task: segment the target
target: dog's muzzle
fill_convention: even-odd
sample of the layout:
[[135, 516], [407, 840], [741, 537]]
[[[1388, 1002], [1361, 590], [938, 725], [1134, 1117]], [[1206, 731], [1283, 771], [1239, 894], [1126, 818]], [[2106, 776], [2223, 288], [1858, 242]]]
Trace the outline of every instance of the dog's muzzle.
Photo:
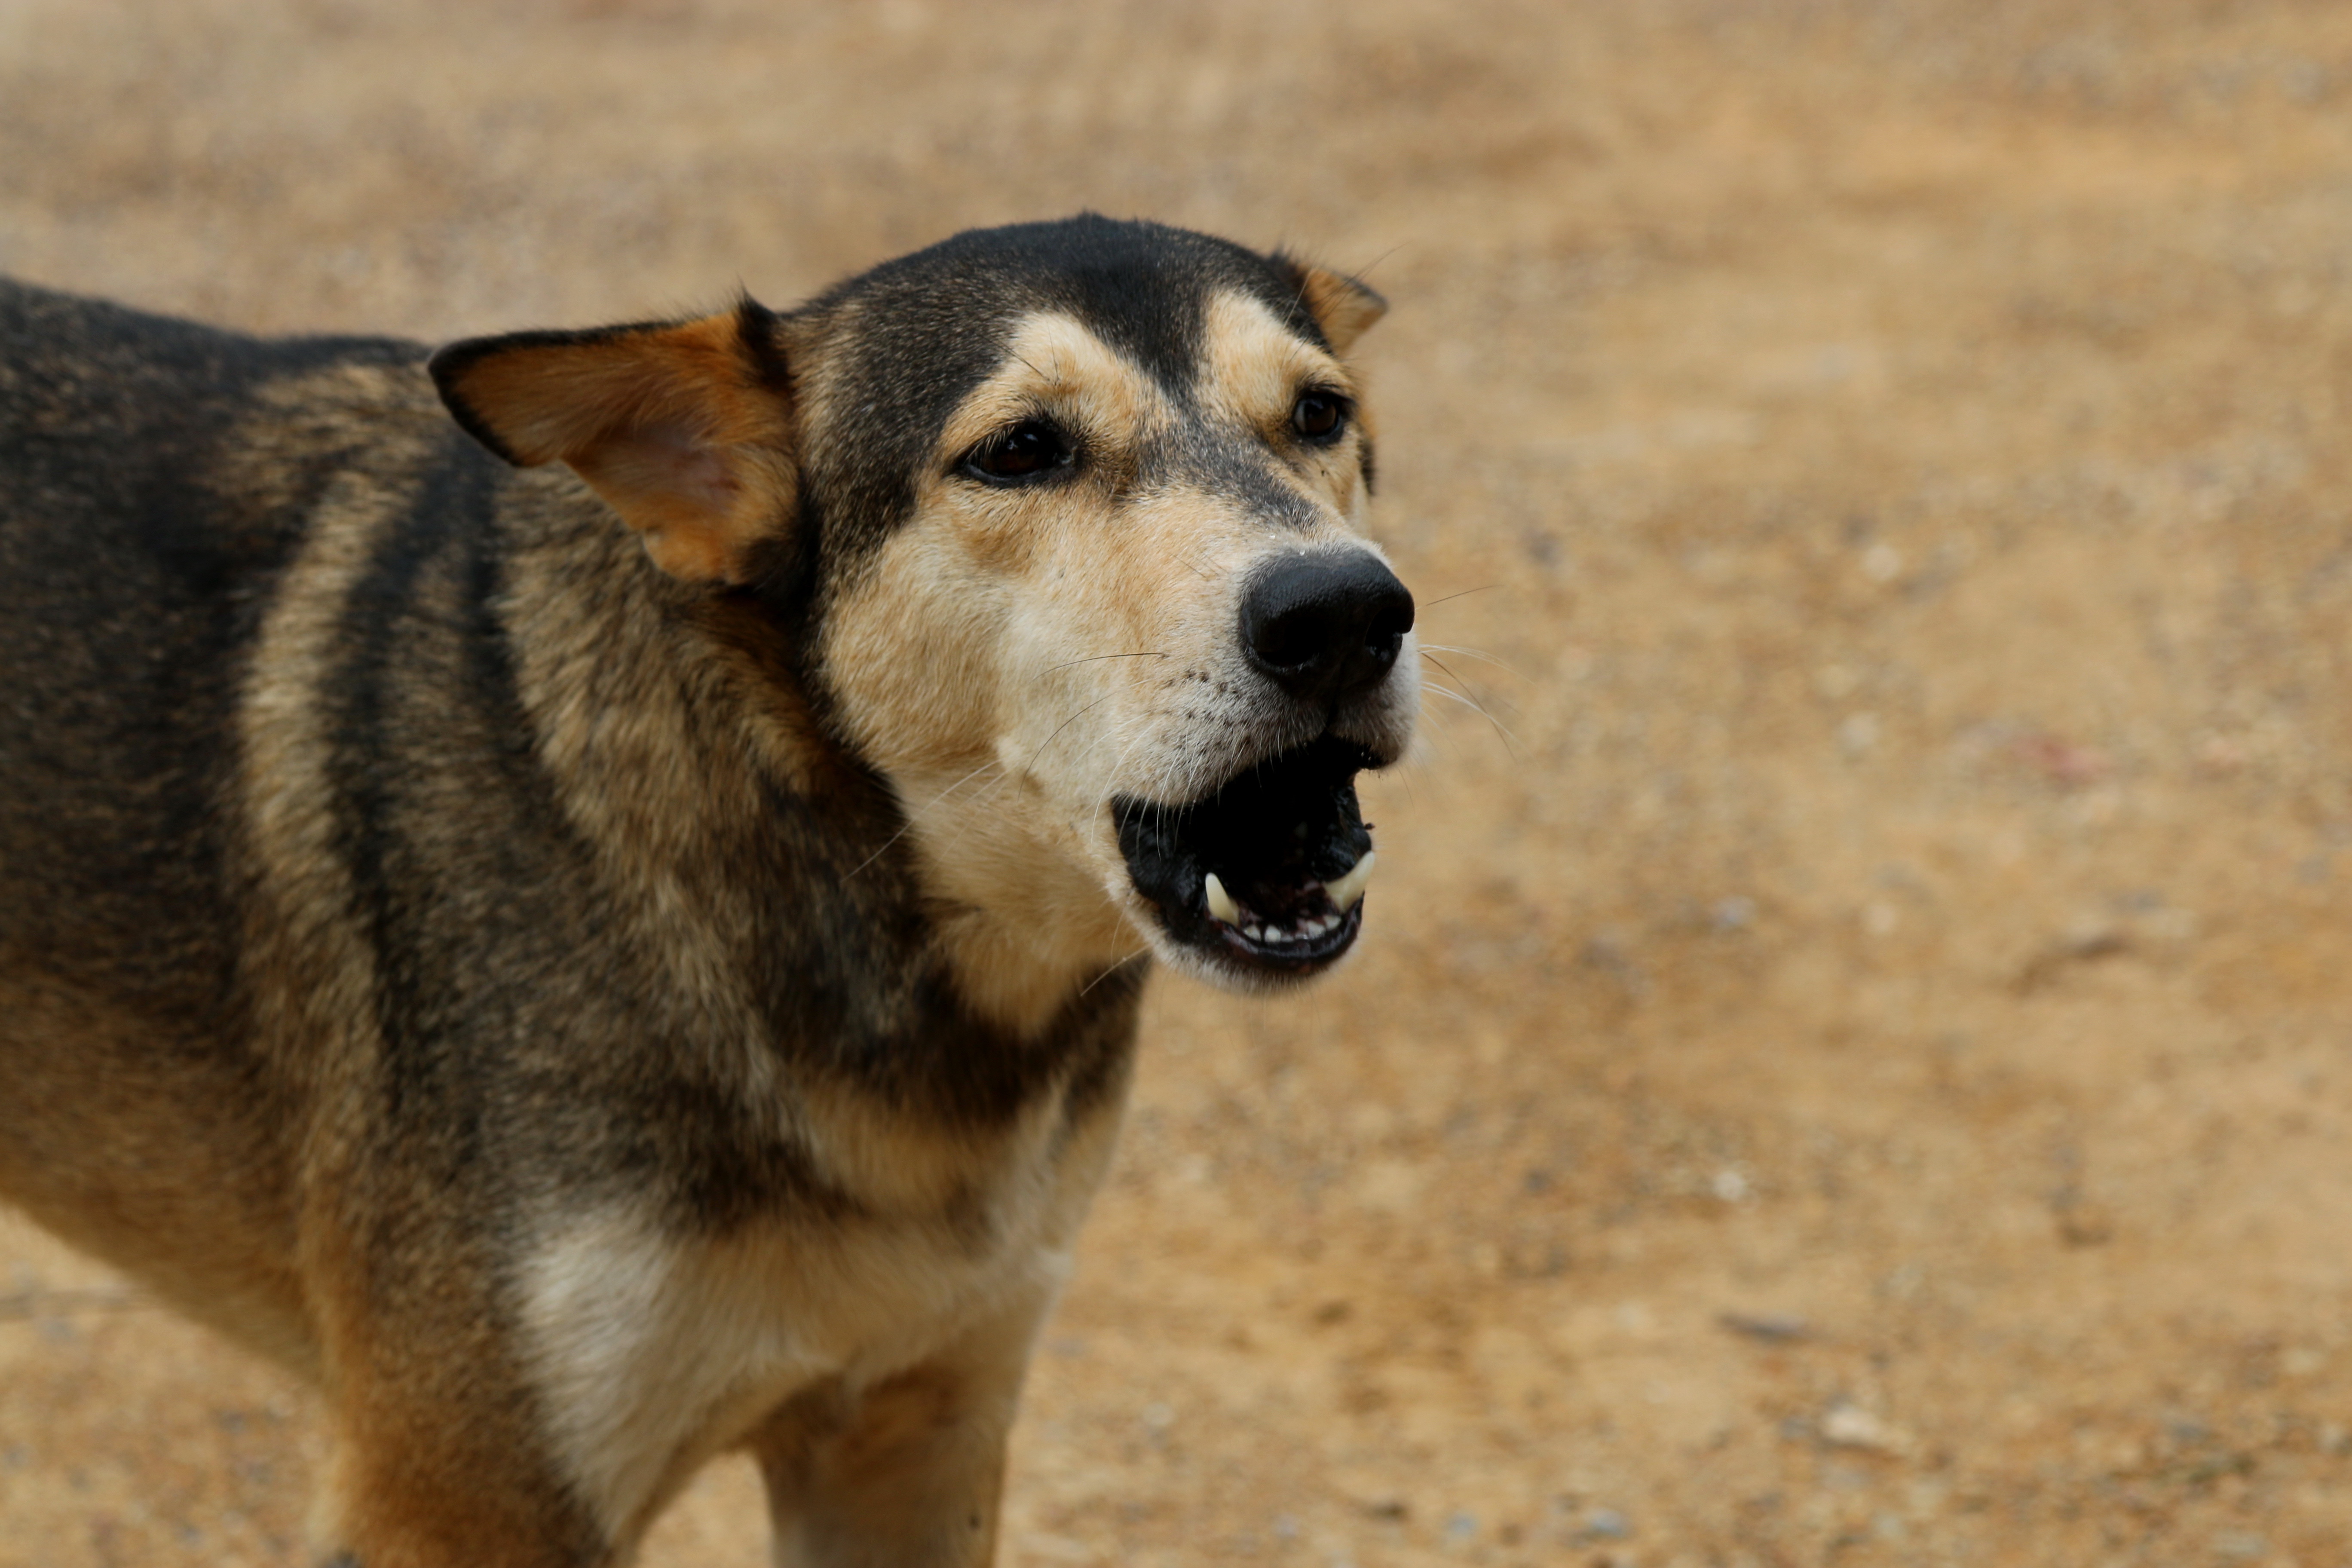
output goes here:
[[[1262, 973], [1304, 975], [1327, 966], [1348, 950], [1361, 930], [1362, 895], [1373, 866], [1370, 827], [1361, 818], [1354, 777], [1394, 759], [1327, 731], [1318, 740], [1254, 763], [1204, 799], [1176, 805], [1122, 799], [1112, 805], [1118, 842], [1137, 890], [1156, 908], [1164, 930], [1176, 942], [1234, 966]], [[1365, 552], [1284, 558], [1259, 574], [1244, 595], [1238, 635], [1251, 665], [1294, 701], [1334, 716], [1389, 678], [1414, 619], [1412, 597], [1384, 563]]]

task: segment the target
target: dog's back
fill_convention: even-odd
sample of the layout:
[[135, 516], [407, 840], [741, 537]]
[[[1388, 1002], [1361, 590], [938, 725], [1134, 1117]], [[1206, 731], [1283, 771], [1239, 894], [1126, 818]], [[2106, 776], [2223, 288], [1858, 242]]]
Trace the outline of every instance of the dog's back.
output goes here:
[[[0, 280], [0, 1189], [105, 1250], [135, 1255], [176, 1295], [249, 1338], [290, 1347], [291, 1279], [285, 1278], [289, 1108], [273, 1103], [269, 1075], [255, 1070], [237, 967], [243, 934], [230, 840], [240, 679], [279, 573], [300, 542], [312, 489], [327, 482], [339, 456], [331, 421], [314, 422], [315, 443], [278, 426], [273, 486], [260, 486], [253, 453], [226, 455], [271, 385], [336, 367], [415, 365], [418, 350], [376, 340], [262, 342]], [[205, 1237], [181, 1258], [155, 1257], [160, 1237]], [[421, 418], [432, 409], [424, 377], [411, 370]], [[246, 1246], [220, 1247], [223, 1222]]]

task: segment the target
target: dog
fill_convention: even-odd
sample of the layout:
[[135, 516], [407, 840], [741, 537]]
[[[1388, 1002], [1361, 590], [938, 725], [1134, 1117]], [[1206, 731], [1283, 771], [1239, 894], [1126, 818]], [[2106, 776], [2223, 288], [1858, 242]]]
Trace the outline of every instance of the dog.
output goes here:
[[1149, 967], [1265, 992], [1325, 971], [1357, 940], [1373, 858], [1354, 783], [1408, 747], [1418, 695], [1412, 598], [1360, 528], [1374, 478], [1372, 436], [1346, 354], [1385, 304], [1340, 273], [1170, 226], [1088, 216], [962, 233], [777, 313], [750, 300], [698, 319], [478, 338], [438, 350], [371, 338], [251, 339], [16, 284], [0, 295], [0, 1194], [322, 1391], [333, 1443], [318, 1508], [320, 1561], [373, 1568], [534, 1568], [625, 1563], [655, 1514], [714, 1454], [749, 1448], [765, 1477], [779, 1565], [982, 1564], [992, 1558], [1005, 1444], [1031, 1345], [1114, 1144]]

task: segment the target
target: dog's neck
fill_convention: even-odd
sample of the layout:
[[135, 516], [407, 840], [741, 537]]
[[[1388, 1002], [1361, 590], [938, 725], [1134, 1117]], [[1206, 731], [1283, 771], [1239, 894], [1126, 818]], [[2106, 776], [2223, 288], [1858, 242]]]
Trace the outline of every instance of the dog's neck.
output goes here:
[[[1129, 1037], [1147, 962], [1099, 888], [1037, 869], [1066, 862], [1058, 853], [998, 866], [957, 849], [998, 839], [974, 830], [992, 795], [979, 784], [950, 792], [951, 779], [884, 780], [850, 752], [807, 693], [786, 632], [754, 595], [687, 590], [646, 568], [640, 551], [565, 475], [524, 479], [568, 492], [571, 503], [541, 513], [553, 537], [520, 540], [510, 560], [509, 616], [534, 625], [521, 681], [541, 757], [576, 828], [595, 846], [606, 879], [655, 939], [680, 920], [734, 932], [735, 965], [698, 984], [752, 996], [786, 1058], [825, 1040], [866, 1043], [823, 1050], [853, 1077], [874, 1076], [894, 1098], [919, 1093], [925, 1059], [961, 1079], [1003, 1079], [985, 1098], [1013, 1100], [1057, 1074], [1055, 1058], [1097, 1053], [1098, 1036]], [[587, 596], [582, 584], [625, 584]], [[676, 788], [682, 758], [691, 787]]]
[[1047, 1028], [1082, 994], [1116, 969], [1148, 970], [1149, 951], [1086, 868], [1076, 844], [1004, 844], [999, 794], [1024, 786], [1020, 778], [992, 767], [987, 783], [976, 781], [970, 771], [951, 779], [921, 778], [898, 785], [909, 816], [903, 835], [917, 881], [934, 913], [938, 952], [958, 993], [976, 1014], [1025, 1039]]

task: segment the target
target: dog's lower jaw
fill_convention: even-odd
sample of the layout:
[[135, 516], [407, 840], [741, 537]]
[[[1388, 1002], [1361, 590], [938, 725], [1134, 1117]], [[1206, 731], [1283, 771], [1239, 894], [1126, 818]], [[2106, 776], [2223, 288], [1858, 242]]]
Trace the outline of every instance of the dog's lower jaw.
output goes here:
[[[1322, 967], [1302, 972], [1263, 968], [1225, 962], [1153, 930], [1150, 936], [1150, 952], [1171, 972], [1223, 991], [1244, 995], [1272, 995], [1294, 991], [1318, 981], [1348, 962], [1349, 954], [1343, 953]], [[1139, 924], [1157, 919], [1147, 904], [1137, 916]]]

